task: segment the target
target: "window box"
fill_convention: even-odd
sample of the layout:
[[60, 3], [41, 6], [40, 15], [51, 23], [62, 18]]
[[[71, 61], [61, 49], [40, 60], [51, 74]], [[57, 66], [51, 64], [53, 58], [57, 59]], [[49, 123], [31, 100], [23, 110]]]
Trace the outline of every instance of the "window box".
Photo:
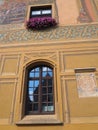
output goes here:
[[36, 18], [30, 18], [28, 22], [27, 20], [26, 27], [28, 30], [41, 30], [46, 29], [51, 27], [55, 27], [57, 24], [57, 22], [55, 21], [56, 20], [50, 17], [38, 17]]

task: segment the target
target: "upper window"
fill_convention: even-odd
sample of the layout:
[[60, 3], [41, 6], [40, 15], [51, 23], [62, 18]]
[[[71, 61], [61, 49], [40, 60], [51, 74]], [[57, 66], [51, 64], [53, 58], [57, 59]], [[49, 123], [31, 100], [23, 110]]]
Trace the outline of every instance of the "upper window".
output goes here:
[[47, 5], [43, 6], [34, 6], [30, 8], [30, 18], [41, 17], [52, 17], [52, 6], [50, 5]]
[[33, 114], [41, 114], [54, 113], [54, 85], [53, 68], [49, 66], [41, 64], [40, 65], [32, 66], [34, 67], [30, 66], [31, 67], [27, 69], [27, 89], [25, 109], [25, 113], [26, 115]]

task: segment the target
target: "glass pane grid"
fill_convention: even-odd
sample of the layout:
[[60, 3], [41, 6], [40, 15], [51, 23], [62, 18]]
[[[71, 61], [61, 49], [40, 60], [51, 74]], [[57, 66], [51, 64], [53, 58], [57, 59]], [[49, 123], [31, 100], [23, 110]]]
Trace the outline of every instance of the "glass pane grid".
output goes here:
[[33, 113], [38, 113], [53, 112], [54, 110], [53, 95], [53, 89], [52, 84], [53, 80], [52, 82], [53, 78], [53, 72], [51, 68], [47, 67], [43, 66], [45, 67], [40, 66], [42, 67], [37, 67], [33, 69], [29, 72], [29, 79], [28, 92], [29, 102], [28, 100], [29, 106], [28, 104], [29, 109], [28, 107], [28, 112]]

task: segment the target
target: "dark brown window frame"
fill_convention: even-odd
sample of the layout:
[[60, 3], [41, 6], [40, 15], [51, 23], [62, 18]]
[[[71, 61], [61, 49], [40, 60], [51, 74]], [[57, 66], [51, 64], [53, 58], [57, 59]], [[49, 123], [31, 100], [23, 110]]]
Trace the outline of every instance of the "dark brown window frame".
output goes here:
[[[27, 87], [26, 90], [26, 97], [25, 102], [26, 100], [25, 105], [25, 115], [30, 115], [45, 114], [54, 114], [55, 113], [55, 109], [54, 94], [54, 70], [53, 66], [47, 63], [43, 63], [39, 62], [41, 63], [37, 63], [29, 65], [26, 69], [26, 75], [25, 73], [26, 81], [25, 79], [26, 83], [25, 83]], [[34, 103], [37, 103], [39, 106], [38, 111], [34, 112], [32, 109], [32, 111], [28, 111], [28, 104], [27, 106], [28, 102], [27, 104], [28, 91], [29, 87], [28, 86], [28, 82], [31, 80], [36, 80], [34, 81], [39, 80], [39, 94], [41, 95], [37, 95], [40, 97], [38, 97], [38, 101]], [[47, 101], [46, 102], [42, 102], [42, 91], [41, 93], [42, 89], [42, 80], [44, 79], [48, 81], [50, 79], [52, 79], [53, 84], [52, 85], [52, 95], [51, 93], [52, 97], [53, 97], [51, 102], [50, 103], [47, 98]], [[40, 73], [39, 78], [40, 76], [40, 80], [38, 77], [34, 78], [30, 78], [29, 75], [31, 70], [39, 67], [41, 69]], [[52, 71], [52, 78], [51, 78], [48, 76], [43, 78], [42, 76], [42, 72], [41, 71], [42, 71], [42, 67], [46, 67], [51, 69]], [[42, 103], [46, 103], [47, 104], [46, 107], [48, 111], [42, 111]], [[48, 107], [49, 103], [53, 104], [53, 111], [49, 111], [48, 109], [50, 109]], [[48, 91], [49, 87], [45, 88], [47, 89], [47, 93], [45, 94], [48, 98], [49, 95]], [[36, 97], [36, 94], [35, 95]]]
[[[52, 5], [43, 5], [39, 6], [32, 6], [30, 7], [30, 11], [29, 18], [42, 17], [52, 17]], [[42, 13], [40, 15], [39, 15], [35, 14], [37, 15], [32, 15], [33, 10], [34, 11], [39, 11]], [[51, 13], [50, 14], [46, 13], [47, 14], [42, 14], [43, 13], [41, 12], [45, 10], [51, 10]]]

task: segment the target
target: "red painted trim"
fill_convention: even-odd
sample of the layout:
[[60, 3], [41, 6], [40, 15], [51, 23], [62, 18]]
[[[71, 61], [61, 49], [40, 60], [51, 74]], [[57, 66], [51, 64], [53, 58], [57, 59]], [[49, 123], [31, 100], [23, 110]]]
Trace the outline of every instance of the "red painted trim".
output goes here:
[[93, 10], [91, 3], [91, 1], [89, 0], [83, 0], [85, 1], [85, 5], [88, 13], [90, 17], [92, 20], [92, 21], [96, 21]]

